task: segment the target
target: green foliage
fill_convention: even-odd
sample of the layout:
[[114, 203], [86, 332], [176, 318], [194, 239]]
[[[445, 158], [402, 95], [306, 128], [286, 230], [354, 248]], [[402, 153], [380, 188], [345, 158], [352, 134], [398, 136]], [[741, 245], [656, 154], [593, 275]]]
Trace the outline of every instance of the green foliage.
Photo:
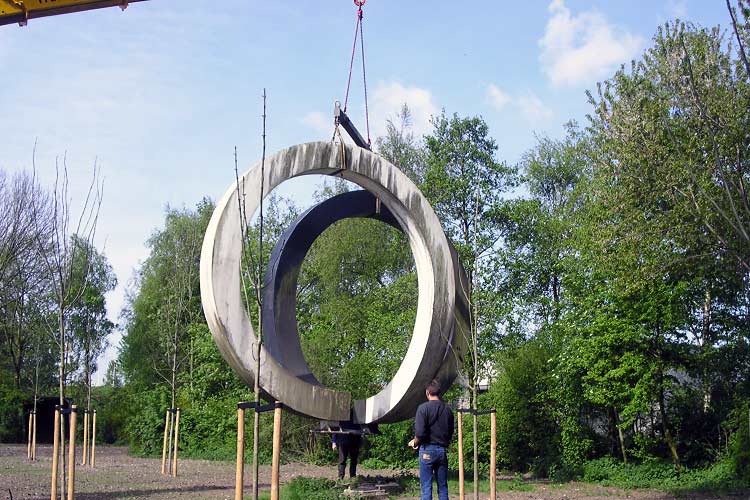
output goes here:
[[337, 483], [332, 480], [321, 478], [296, 477], [284, 485], [281, 496], [283, 500], [336, 500], [346, 498], [342, 493], [343, 489], [337, 487]]
[[367, 397], [377, 392], [393, 377], [406, 351], [415, 319], [417, 287], [414, 265], [404, 236], [391, 227], [379, 222], [365, 219], [343, 220], [329, 228], [316, 240], [302, 267], [299, 283], [302, 292], [298, 294], [298, 324], [303, 352], [314, 374], [324, 385], [350, 391], [353, 398]]
[[127, 445], [127, 426], [133, 412], [129, 402], [128, 389], [123, 387], [117, 387], [105, 384], [104, 386], [93, 388], [93, 407], [97, 409], [97, 442], [109, 444]]
[[747, 487], [748, 482], [739, 480], [735, 475], [731, 462], [724, 460], [719, 461], [704, 469], [683, 469], [679, 471], [671, 464], [653, 460], [648, 461], [638, 464], [625, 464], [612, 458], [608, 457], [588, 462], [584, 466], [582, 480], [626, 489], [639, 488], [651, 488], [671, 491], [677, 493], [683, 493], [703, 491], [722, 492], [737, 490]]
[[25, 400], [24, 394], [12, 385], [8, 383], [11, 379], [0, 370], [0, 403], [0, 442], [4, 443], [9, 442], [20, 442], [26, 439], [27, 421], [23, 409], [23, 404]]
[[[553, 464], [559, 460], [560, 450], [560, 430], [557, 424], [555, 411], [548, 398], [548, 392], [551, 388], [550, 371], [549, 363], [552, 355], [548, 346], [538, 341], [533, 341], [503, 355], [498, 364], [499, 375], [482, 404], [497, 409], [497, 428], [498, 438], [497, 458], [499, 466], [513, 471], [524, 472], [531, 470], [540, 475], [546, 475]], [[487, 443], [488, 432], [480, 442]]]
[[748, 415], [747, 405], [740, 411], [736, 412], [737, 417], [735, 422], [737, 430], [732, 436], [730, 447], [730, 458], [736, 475], [745, 481], [750, 484], [750, 418]]
[[368, 436], [367, 441], [368, 444], [365, 458], [372, 461], [373, 464], [377, 463], [378, 468], [404, 468], [404, 469], [418, 465], [416, 454], [407, 444], [414, 436], [414, 426], [412, 421], [405, 421], [397, 423], [380, 425], [379, 428], [381, 435], [376, 435]]
[[375, 144], [378, 152], [402, 171], [417, 185], [421, 184], [424, 174], [424, 151], [421, 145], [414, 135], [411, 129], [412, 121], [412, 113], [405, 102], [401, 108], [395, 120], [388, 119], [386, 126], [386, 136], [376, 138]]
[[169, 407], [167, 390], [155, 390], [134, 392], [130, 391], [127, 395], [129, 408], [138, 408], [131, 415], [127, 422], [126, 428], [131, 452], [143, 456], [156, 456], [162, 453], [163, 433], [165, 418], [165, 410]]

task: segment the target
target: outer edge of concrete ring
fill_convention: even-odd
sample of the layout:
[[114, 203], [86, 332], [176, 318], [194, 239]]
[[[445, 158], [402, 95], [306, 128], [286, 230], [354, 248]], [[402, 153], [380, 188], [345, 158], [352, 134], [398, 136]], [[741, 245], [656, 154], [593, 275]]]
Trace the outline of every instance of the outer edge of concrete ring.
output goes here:
[[[378, 155], [356, 146], [346, 145], [343, 156], [340, 145], [324, 142], [314, 142], [292, 146], [266, 158], [264, 189], [267, 194], [287, 179], [308, 174], [339, 175], [373, 193], [388, 207], [407, 235], [417, 270], [419, 292], [414, 330], [405, 356], [393, 379], [377, 394], [354, 403], [354, 420], [360, 423], [392, 422], [413, 416], [414, 402], [424, 400], [424, 388], [436, 375], [449, 384], [465, 352], [465, 317], [458, 321], [456, 316], [464, 314], [465, 301], [457, 296], [458, 264], [436, 215], [417, 187], [397, 168]], [[216, 344], [224, 357], [241, 379], [251, 387], [254, 383], [256, 342], [254, 330], [243, 305], [240, 283], [241, 234], [237, 186], [233, 184], [217, 204], [204, 238], [200, 266], [201, 296], [205, 315]], [[260, 385], [263, 391], [295, 412], [324, 420], [349, 420], [352, 403], [349, 393], [330, 389], [300, 380], [260, 346]], [[246, 212], [253, 215], [260, 204], [261, 166], [259, 161], [239, 178], [240, 186], [244, 191]]]

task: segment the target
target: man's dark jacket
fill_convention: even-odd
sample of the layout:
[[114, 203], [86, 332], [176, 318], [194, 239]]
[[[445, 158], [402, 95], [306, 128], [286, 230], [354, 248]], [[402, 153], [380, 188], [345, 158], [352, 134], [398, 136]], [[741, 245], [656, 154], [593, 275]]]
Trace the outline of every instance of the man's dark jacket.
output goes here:
[[418, 439], [420, 444], [436, 444], [444, 447], [448, 447], [453, 436], [454, 430], [454, 421], [452, 411], [443, 401], [437, 400], [430, 400], [421, 404], [416, 411], [415, 422], [415, 435]]

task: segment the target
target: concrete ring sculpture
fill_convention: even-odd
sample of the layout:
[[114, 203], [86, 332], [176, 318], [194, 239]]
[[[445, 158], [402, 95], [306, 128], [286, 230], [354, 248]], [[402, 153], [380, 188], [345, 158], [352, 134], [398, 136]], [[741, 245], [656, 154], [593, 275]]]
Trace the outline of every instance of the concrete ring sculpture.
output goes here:
[[[338, 175], [359, 185], [379, 198], [391, 213], [408, 237], [417, 270], [419, 293], [414, 331], [403, 361], [393, 379], [378, 393], [366, 399], [354, 402], [352, 415], [351, 397], [348, 393], [327, 388], [298, 377], [261, 345], [260, 353], [260, 386], [269, 396], [282, 402], [294, 412], [326, 420], [353, 420], [363, 424], [398, 421], [412, 416], [414, 407], [424, 399], [424, 388], [431, 379], [437, 377], [445, 389], [449, 386], [465, 354], [468, 325], [467, 286], [457, 259], [432, 208], [414, 184], [392, 164], [371, 152], [355, 146], [340, 147], [329, 143], [318, 142], [297, 145], [279, 152], [265, 160], [264, 185], [267, 193], [287, 179], [306, 174]], [[239, 272], [241, 252], [241, 233], [237, 187], [233, 185], [218, 203], [206, 232], [201, 257], [201, 293], [204, 310], [210, 330], [223, 356], [243, 381], [251, 386], [254, 380], [255, 334], [242, 302]], [[239, 182], [245, 197], [246, 211], [254, 213], [260, 202], [261, 170], [259, 162], [243, 174]]]

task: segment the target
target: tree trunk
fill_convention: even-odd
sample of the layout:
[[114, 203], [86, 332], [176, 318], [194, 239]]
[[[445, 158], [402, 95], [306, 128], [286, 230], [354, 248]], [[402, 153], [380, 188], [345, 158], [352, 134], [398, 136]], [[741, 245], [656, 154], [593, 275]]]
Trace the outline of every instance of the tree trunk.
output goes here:
[[[701, 348], [705, 352], [707, 346], [712, 346], [711, 331], [710, 333], [711, 323], [711, 314], [712, 310], [711, 303], [711, 290], [707, 285], [705, 293], [703, 309], [702, 340]], [[703, 386], [703, 413], [705, 414], [709, 412], [711, 401], [711, 383], [709, 375], [709, 368], [704, 365]]]
[[622, 429], [620, 425], [619, 415], [615, 407], [612, 408], [614, 419], [615, 424], [618, 434], [620, 447], [623, 460], [624, 463], [627, 464], [627, 456], [626, 449], [624, 441], [624, 437]]
[[473, 414], [473, 477], [474, 481], [473, 486], [474, 500], [479, 500], [478, 479], [478, 449], [477, 424], [478, 394], [479, 368], [478, 337], [478, 326], [479, 314], [478, 305], [479, 301], [478, 272], [478, 266], [479, 254], [477, 238], [478, 230], [477, 226], [479, 215], [479, 191], [478, 187], [475, 191], [473, 248], [474, 255], [472, 284], [473, 308], [473, 326], [472, 341], [474, 372], [472, 392], [473, 400], [472, 404]]
[[91, 341], [92, 335], [90, 329], [91, 328], [89, 315], [87, 313], [86, 318], [86, 325], [85, 329], [87, 336], [84, 353], [85, 359], [85, 381], [87, 393], [86, 396], [86, 411], [90, 411], [91, 407]]
[[669, 448], [672, 456], [673, 462], [677, 470], [680, 471], [680, 459], [676, 447], [676, 445], [669, 429], [665, 405], [665, 398], [664, 389], [662, 384], [659, 395], [660, 399], [659, 404], [659, 408], [661, 419], [663, 433], [665, 441]]
[[[58, 320], [60, 351], [60, 363], [58, 372], [59, 380], [59, 403], [61, 410], [64, 405], [65, 395], [65, 371], [66, 351], [65, 332], [64, 307], [63, 302], [65, 294], [61, 292], [60, 297], [60, 303], [58, 307]], [[60, 483], [61, 499], [66, 490], [67, 472], [66, 468], [65, 439], [65, 420], [63, 415], [61, 415], [60, 422], [60, 446], [59, 450], [62, 469], [62, 480]]]
[[[253, 423], [253, 475], [252, 500], [258, 500], [259, 490], [258, 484], [259, 478], [258, 442], [259, 440], [259, 412], [255, 409]], [[262, 332], [259, 330], [257, 338], [257, 345], [255, 353], [256, 363], [255, 370], [254, 393], [254, 400], [257, 406], [260, 404], [260, 390], [259, 383], [260, 371], [261, 339]], [[261, 313], [259, 305], [259, 314]]]

